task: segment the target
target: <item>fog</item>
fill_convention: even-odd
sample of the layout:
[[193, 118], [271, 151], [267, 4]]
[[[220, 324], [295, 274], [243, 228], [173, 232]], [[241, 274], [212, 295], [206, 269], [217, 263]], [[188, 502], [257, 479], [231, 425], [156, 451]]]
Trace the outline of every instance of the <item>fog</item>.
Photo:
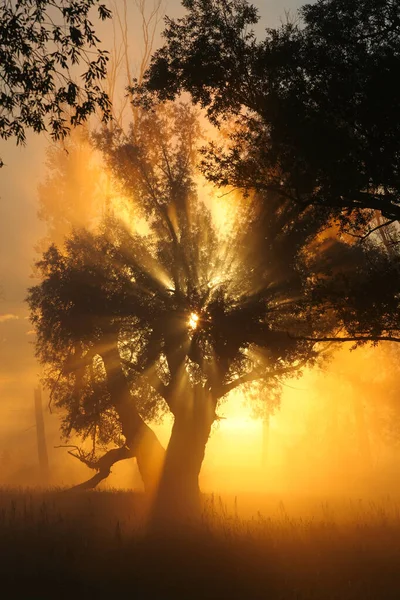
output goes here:
[[[237, 390], [228, 396], [218, 409], [219, 421], [213, 426], [200, 479], [201, 488], [206, 492], [235, 497], [268, 494], [295, 496], [385, 495], [399, 493], [400, 454], [399, 450], [400, 416], [397, 369], [399, 353], [395, 346], [364, 347], [351, 351], [351, 345], [346, 344], [336, 350], [322, 368], [306, 371], [298, 378], [284, 382], [280, 405], [267, 417], [258, 417], [259, 406]], [[63, 237], [75, 226], [95, 227], [107, 202], [112, 202], [124, 220], [132, 219], [131, 210], [117, 189], [112, 189], [100, 156], [91, 150], [83, 132], [75, 132], [64, 146], [52, 147], [48, 139], [29, 136], [26, 148], [16, 149], [9, 143], [2, 143], [0, 150], [6, 165], [1, 171], [0, 260], [2, 294], [0, 301], [0, 483], [6, 485], [36, 485], [71, 486], [90, 476], [89, 470], [68, 454], [59, 433], [60, 414], [50, 411], [48, 391], [43, 391], [43, 406], [50, 474], [48, 481], [44, 482], [39, 470], [34, 405], [34, 388], [40, 383], [41, 371], [34, 355], [34, 335], [24, 300], [29, 286], [35, 283], [34, 263], [49, 241], [62, 242]], [[112, 473], [102, 487], [142, 489], [134, 459], [114, 466]], [[56, 169], [51, 166], [52, 155], [71, 164], [68, 197], [60, 195]], [[278, 21], [284, 7], [279, 1], [262, 3], [263, 26], [273, 25]], [[228, 205], [215, 200], [213, 217], [220, 227], [225, 226], [229, 213]], [[153, 426], [162, 443], [166, 447], [172, 422], [167, 418], [163, 423]], [[129, 16], [133, 41], [138, 38], [133, 12]], [[175, 1], [168, 4], [168, 15], [180, 12]], [[100, 36], [110, 44], [111, 32], [105, 28]], [[285, 5], [292, 9], [301, 3], [286, 1]], [[132, 40], [131, 52], [140, 51]], [[71, 147], [79, 148], [78, 154], [71, 152]], [[79, 443], [73, 437], [67, 444]]]
[[[256, 418], [256, 406], [239, 391], [232, 392], [222, 404], [218, 412], [221, 418], [214, 426], [207, 448], [200, 480], [202, 489], [206, 492], [229, 497], [239, 496], [239, 503], [257, 503], [260, 495], [271, 494], [277, 497], [380, 497], [399, 494], [400, 452], [399, 444], [400, 410], [396, 388], [397, 350], [393, 345], [351, 351], [347, 344], [336, 352], [325, 368], [307, 371], [301, 377], [286, 382], [279, 407], [268, 419]], [[16, 348], [14, 356], [8, 353], [6, 363], [2, 362], [2, 416], [0, 428], [0, 483], [8, 485], [43, 485], [38, 462], [33, 392], [38, 380], [37, 371], [26, 331], [29, 325], [10, 319], [1, 322], [2, 341], [13, 338]], [[67, 449], [54, 447], [63, 443], [59, 436], [59, 415], [50, 412], [47, 406], [48, 395], [43, 395], [46, 436], [50, 467], [50, 480], [44, 483], [56, 486], [70, 486], [90, 477], [90, 471], [67, 453]], [[135, 459], [114, 465], [112, 473], [100, 488], [142, 489]], [[172, 422], [167, 417], [164, 423], [153, 427], [163, 445], [167, 444]]]

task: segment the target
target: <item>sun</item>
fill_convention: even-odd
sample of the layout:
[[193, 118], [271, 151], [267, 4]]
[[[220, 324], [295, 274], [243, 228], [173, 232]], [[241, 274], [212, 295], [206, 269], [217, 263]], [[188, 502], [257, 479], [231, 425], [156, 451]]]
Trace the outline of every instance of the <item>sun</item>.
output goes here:
[[198, 325], [199, 317], [196, 313], [192, 312], [189, 319], [188, 324], [191, 329], [196, 329]]

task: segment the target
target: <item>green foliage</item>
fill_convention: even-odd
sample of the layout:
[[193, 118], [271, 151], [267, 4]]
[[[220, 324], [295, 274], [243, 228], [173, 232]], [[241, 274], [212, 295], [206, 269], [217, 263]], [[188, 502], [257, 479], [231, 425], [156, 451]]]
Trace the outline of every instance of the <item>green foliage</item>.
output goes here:
[[256, 9], [244, 0], [187, 0], [182, 3], [187, 11], [185, 16], [175, 20], [167, 19], [163, 47], [155, 52], [144, 81], [146, 92], [170, 100], [183, 92], [189, 92], [194, 102], [206, 109], [209, 119], [219, 127], [230, 120], [230, 148], [213, 143], [205, 152], [203, 169], [210, 181], [240, 187], [272, 190], [297, 203], [311, 203], [335, 208], [347, 224], [349, 213], [363, 209], [378, 210], [389, 219], [400, 218], [399, 158], [400, 154], [399, 104], [396, 84], [400, 63], [400, 6], [391, 0], [321, 0], [300, 10], [298, 21], [285, 23], [277, 29], [267, 29], [265, 40], [258, 40], [251, 27], [259, 20]]
[[[110, 11], [97, 0], [76, 0], [69, 2], [62, 0], [2, 0], [0, 12], [0, 136], [4, 139], [15, 138], [18, 145], [25, 142], [27, 128], [36, 132], [49, 131], [53, 140], [62, 139], [68, 134], [70, 127], [82, 124], [98, 107], [102, 112], [104, 120], [110, 117], [109, 97], [101, 90], [100, 81], [106, 76], [107, 53], [99, 48], [99, 40], [89, 17], [92, 8], [97, 7], [99, 18], [103, 20], [111, 16]], [[83, 65], [85, 70], [81, 73], [77, 68]], [[77, 80], [75, 73], [80, 75]]]

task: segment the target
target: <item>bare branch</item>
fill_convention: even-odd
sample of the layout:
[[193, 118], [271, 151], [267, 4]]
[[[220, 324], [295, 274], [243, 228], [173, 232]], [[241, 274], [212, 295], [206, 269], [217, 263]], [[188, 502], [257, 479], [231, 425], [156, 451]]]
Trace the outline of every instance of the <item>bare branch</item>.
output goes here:
[[218, 400], [234, 389], [243, 384], [252, 382], [258, 380], [265, 380], [272, 379], [285, 374], [298, 371], [305, 366], [307, 360], [305, 359], [297, 365], [276, 370], [271, 373], [259, 368], [255, 369], [236, 379], [220, 387], [218, 391], [214, 395]]
[[367, 232], [366, 234], [362, 235], [353, 234], [349, 232], [345, 232], [352, 237], [358, 238], [362, 241], [366, 239], [373, 233], [383, 228], [396, 222], [397, 222], [397, 219], [392, 219], [378, 225]]
[[85, 454], [79, 447], [71, 445], [64, 446], [55, 446], [58, 447], [70, 447], [75, 448], [79, 454], [69, 451], [69, 455], [73, 456], [90, 468], [98, 471], [98, 473], [88, 480], [71, 488], [66, 491], [75, 491], [95, 488], [100, 482], [108, 477], [111, 472], [112, 466], [117, 462], [131, 458], [136, 457], [136, 450], [133, 448], [129, 448], [126, 446], [109, 450], [103, 456], [96, 460], [90, 460], [85, 458]]

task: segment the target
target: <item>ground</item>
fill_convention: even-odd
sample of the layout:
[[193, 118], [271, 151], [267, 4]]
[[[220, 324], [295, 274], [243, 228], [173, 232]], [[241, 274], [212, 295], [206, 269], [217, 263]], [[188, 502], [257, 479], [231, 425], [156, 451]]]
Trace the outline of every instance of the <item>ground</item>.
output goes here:
[[242, 515], [240, 500], [207, 497], [204, 517], [201, 523], [189, 523], [178, 531], [149, 534], [146, 530], [143, 497], [131, 492], [98, 492], [67, 494], [58, 490], [40, 491], [2, 489], [0, 493], [0, 578], [5, 599], [43, 600], [116, 598], [122, 594], [136, 600], [207, 599], [342, 600], [392, 600], [400, 598], [400, 501], [394, 498], [370, 499], [315, 499], [311, 502], [265, 497], [263, 510], [250, 517], [249, 504]]

